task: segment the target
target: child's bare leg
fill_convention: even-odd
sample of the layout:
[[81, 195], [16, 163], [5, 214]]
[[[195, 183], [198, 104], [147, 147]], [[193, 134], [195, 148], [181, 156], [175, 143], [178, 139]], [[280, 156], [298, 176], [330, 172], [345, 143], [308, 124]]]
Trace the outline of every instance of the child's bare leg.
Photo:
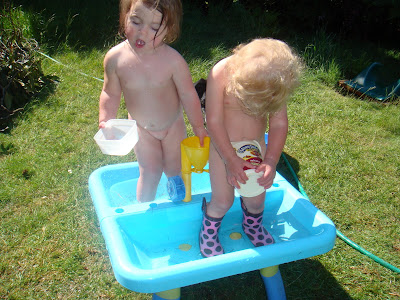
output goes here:
[[271, 234], [267, 231], [263, 225], [263, 218], [265, 195], [265, 191], [261, 195], [251, 198], [241, 197], [241, 202], [243, 213], [243, 222], [242, 226], [243, 230], [255, 247], [269, 245], [274, 243], [274, 240]]
[[265, 203], [265, 192], [263, 192], [263, 193], [257, 196], [253, 197], [242, 197], [242, 199], [245, 205], [250, 213], [257, 214], [263, 211], [264, 211]]
[[201, 254], [205, 257], [209, 257], [222, 254], [224, 253], [224, 251], [218, 237], [218, 233], [220, 228], [223, 217], [233, 204], [234, 192], [233, 187], [228, 184], [226, 177], [225, 166], [216, 150], [210, 144], [210, 155], [209, 159], [210, 167], [210, 175], [212, 190], [212, 197], [209, 204], [203, 203], [203, 219], [199, 237]]
[[225, 165], [220, 157], [218, 153], [215, 149], [211, 143], [210, 148], [209, 164], [210, 166], [210, 178], [212, 191], [212, 195], [211, 200], [207, 207], [207, 214], [212, 217], [223, 217], [226, 213], [231, 207], [233, 203], [234, 197], [234, 188], [227, 182]]
[[163, 170], [167, 177], [171, 177], [176, 176], [181, 174], [181, 144], [182, 140], [186, 138], [186, 126], [182, 115], [172, 124], [168, 131], [167, 135], [161, 140], [162, 150]]
[[163, 171], [162, 152], [161, 141], [152, 136], [149, 132], [138, 125], [138, 130], [139, 140], [134, 149], [139, 166], [140, 174], [137, 185], [137, 202], [144, 202], [153, 201], [156, 195], [157, 187]]

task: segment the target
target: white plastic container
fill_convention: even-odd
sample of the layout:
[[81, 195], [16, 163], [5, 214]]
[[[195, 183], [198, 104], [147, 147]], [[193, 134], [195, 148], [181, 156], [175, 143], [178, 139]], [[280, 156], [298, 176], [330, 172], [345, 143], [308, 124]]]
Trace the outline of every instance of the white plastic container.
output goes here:
[[[232, 142], [232, 145], [236, 151], [237, 155], [243, 159], [257, 166], [262, 162], [261, 146], [256, 140], [250, 141]], [[259, 195], [265, 191], [264, 187], [260, 186], [256, 180], [261, 177], [263, 173], [256, 173], [254, 169], [244, 169], [248, 179], [245, 184], [239, 183], [240, 188], [237, 190], [240, 195], [246, 197], [254, 197]]]
[[111, 119], [106, 122], [106, 126], [98, 131], [95, 135], [94, 138], [96, 142], [100, 148], [103, 154], [113, 155], [117, 155], [121, 156], [126, 155], [133, 149], [138, 140], [136, 121], [132, 120], [120, 119]]

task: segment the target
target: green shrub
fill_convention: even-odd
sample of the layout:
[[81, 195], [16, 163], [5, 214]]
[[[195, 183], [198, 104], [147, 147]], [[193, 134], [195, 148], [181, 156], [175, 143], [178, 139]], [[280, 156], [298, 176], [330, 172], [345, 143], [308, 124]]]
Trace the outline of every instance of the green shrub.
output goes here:
[[0, 14], [0, 130], [4, 129], [12, 116], [29, 102], [31, 98], [41, 90], [45, 82], [45, 77], [42, 71], [41, 64], [41, 59], [37, 56], [35, 52], [39, 47], [35, 40], [24, 37], [22, 24], [19, 24], [19, 15], [23, 12], [8, 5], [8, 7], [3, 7]]

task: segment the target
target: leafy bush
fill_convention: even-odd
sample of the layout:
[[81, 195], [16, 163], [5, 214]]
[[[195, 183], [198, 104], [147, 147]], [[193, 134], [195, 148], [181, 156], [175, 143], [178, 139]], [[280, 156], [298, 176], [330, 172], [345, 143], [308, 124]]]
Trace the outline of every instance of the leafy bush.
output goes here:
[[23, 37], [22, 24], [18, 24], [18, 10], [9, 6], [2, 8], [0, 15], [0, 111], [0, 130], [4, 128], [11, 118], [17, 111], [22, 110], [32, 97], [40, 91], [44, 85], [46, 77], [43, 74], [41, 66], [41, 59], [35, 55], [35, 51], [39, 48], [37, 41]]

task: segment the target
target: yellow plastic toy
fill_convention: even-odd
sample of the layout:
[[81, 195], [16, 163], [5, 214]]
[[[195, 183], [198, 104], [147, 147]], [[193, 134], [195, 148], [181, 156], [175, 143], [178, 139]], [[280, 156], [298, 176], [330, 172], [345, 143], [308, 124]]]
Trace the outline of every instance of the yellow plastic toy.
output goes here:
[[203, 147], [200, 146], [200, 142], [199, 137], [195, 136], [193, 137], [189, 137], [185, 139], [181, 142], [181, 154], [182, 174], [182, 178], [185, 186], [186, 194], [183, 202], [191, 202], [191, 173], [193, 172], [198, 173], [207, 172], [209, 171], [204, 169], [204, 168], [208, 161], [209, 153], [210, 137], [204, 137]]

